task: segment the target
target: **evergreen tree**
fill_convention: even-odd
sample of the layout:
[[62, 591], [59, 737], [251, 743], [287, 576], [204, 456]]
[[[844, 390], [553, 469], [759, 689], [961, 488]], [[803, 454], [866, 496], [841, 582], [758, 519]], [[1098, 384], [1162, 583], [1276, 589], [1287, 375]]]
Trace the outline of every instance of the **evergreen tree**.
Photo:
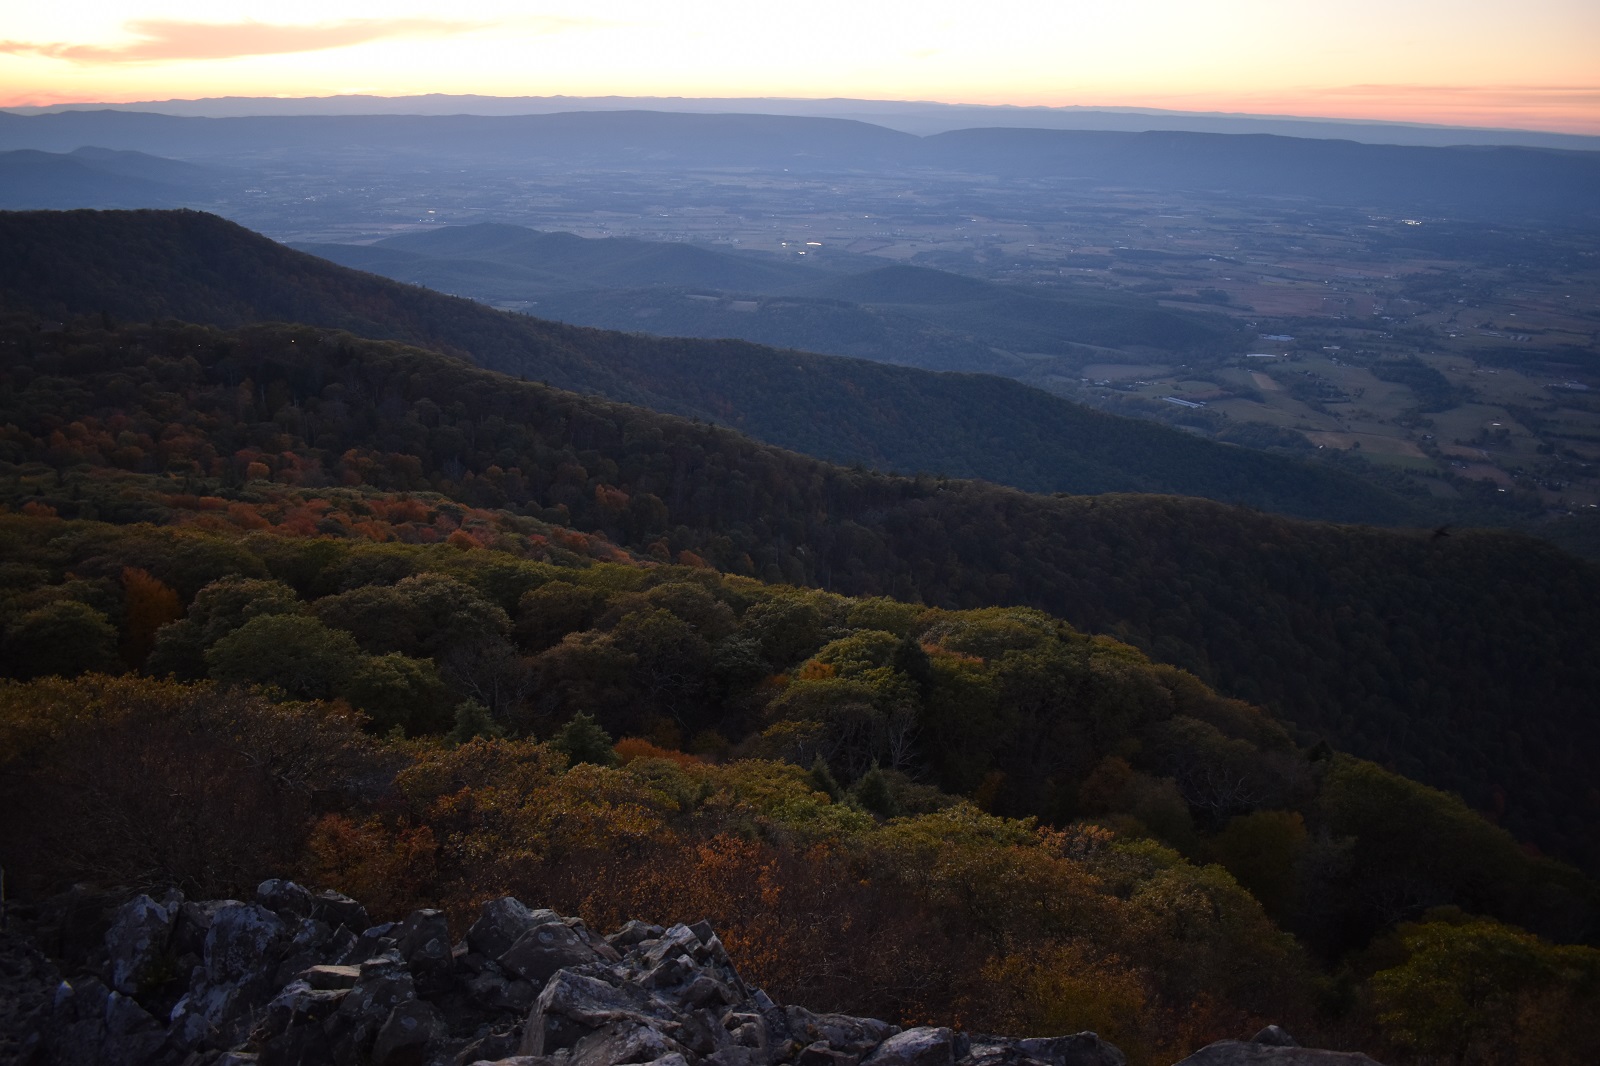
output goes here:
[[446, 737], [452, 745], [462, 744], [476, 737], [495, 738], [502, 736], [504, 732], [492, 718], [487, 707], [475, 700], [467, 699], [457, 705], [454, 712], [454, 726]]
[[614, 765], [616, 757], [611, 736], [587, 712], [579, 712], [552, 737], [549, 745], [567, 756], [571, 764], [588, 763], [604, 766]]

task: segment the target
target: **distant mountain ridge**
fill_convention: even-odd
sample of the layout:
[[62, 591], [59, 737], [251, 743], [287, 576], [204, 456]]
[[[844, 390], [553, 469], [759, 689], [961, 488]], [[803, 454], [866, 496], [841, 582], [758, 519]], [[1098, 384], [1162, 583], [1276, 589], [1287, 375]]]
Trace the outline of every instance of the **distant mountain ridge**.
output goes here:
[[24, 115], [0, 112], [0, 149], [70, 150], [86, 145], [135, 150], [193, 160], [263, 159], [286, 154], [334, 159], [361, 152], [391, 154], [395, 163], [445, 159], [476, 164], [530, 166], [768, 167], [818, 173], [875, 169], [937, 169], [1004, 176], [1040, 176], [1138, 188], [1302, 196], [1334, 203], [1391, 209], [1560, 219], [1568, 225], [1600, 226], [1600, 152], [1507, 147], [1413, 147], [1263, 135], [988, 128], [961, 130], [920, 137], [855, 120], [770, 115], [608, 111], [512, 116], [275, 116], [207, 119], [111, 110]]
[[5, 109], [18, 114], [43, 114], [90, 110], [119, 110], [214, 118], [271, 115], [362, 115], [385, 114], [438, 115], [514, 115], [597, 110], [638, 110], [726, 113], [730, 112], [855, 119], [920, 136], [974, 127], [1011, 127], [1146, 132], [1156, 130], [1217, 133], [1259, 133], [1377, 143], [1439, 146], [1493, 144], [1600, 151], [1600, 137], [1540, 131], [1385, 121], [1120, 107], [981, 105], [912, 101], [843, 99], [622, 97], [499, 97], [464, 94], [432, 94], [392, 97], [352, 94], [309, 98], [233, 97], [127, 103], [81, 103]]

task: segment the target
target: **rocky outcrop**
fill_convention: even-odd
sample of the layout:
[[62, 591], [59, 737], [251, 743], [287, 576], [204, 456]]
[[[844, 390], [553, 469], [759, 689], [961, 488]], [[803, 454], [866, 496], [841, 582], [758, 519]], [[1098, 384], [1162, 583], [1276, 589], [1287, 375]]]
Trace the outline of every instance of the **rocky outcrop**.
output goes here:
[[1261, 1030], [1249, 1041], [1224, 1040], [1208, 1045], [1181, 1061], [1177, 1066], [1380, 1066], [1365, 1054], [1303, 1048], [1287, 1033], [1275, 1024]]
[[[1127, 1066], [1124, 1054], [1092, 1033], [1023, 1039], [968, 1034], [937, 1026], [902, 1029], [886, 1022], [778, 1004], [739, 976], [715, 932], [705, 923], [663, 927], [635, 921], [605, 938], [575, 919], [506, 898], [487, 902], [461, 942], [452, 944], [444, 914], [421, 909], [399, 923], [372, 924], [358, 903], [335, 893], [313, 893], [289, 881], [264, 881], [253, 900], [187, 901], [177, 894], [138, 897], [115, 908], [89, 971], [62, 980], [49, 961], [19, 941], [8, 941], [6, 974], [16, 974], [17, 1033], [31, 1033], [4, 1046], [20, 1063], [133, 1066], [615, 1066]], [[1283, 1039], [1216, 1043], [1184, 1061], [1189, 1066], [1226, 1066], [1235, 1062], [1364, 1066], [1365, 1057], [1306, 1051]], [[1334, 1056], [1326, 1059], [1239, 1057], [1282, 1053]]]

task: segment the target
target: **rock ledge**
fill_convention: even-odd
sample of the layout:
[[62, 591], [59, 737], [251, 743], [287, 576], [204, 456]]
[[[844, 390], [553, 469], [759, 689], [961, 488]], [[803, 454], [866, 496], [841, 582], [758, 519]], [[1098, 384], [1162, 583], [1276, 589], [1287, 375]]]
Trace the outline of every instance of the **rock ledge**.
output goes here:
[[[1122, 1052], [1093, 1033], [1022, 1039], [963, 1033], [940, 1027], [900, 1028], [882, 1021], [780, 1005], [741, 979], [709, 924], [659, 926], [635, 921], [604, 937], [577, 920], [506, 897], [485, 903], [463, 941], [451, 944], [444, 914], [421, 909], [399, 923], [373, 924], [359, 903], [333, 892], [313, 893], [290, 881], [268, 880], [250, 901], [136, 897], [111, 912], [100, 949], [88, 953], [85, 975], [62, 981], [50, 961], [13, 936], [2, 949], [26, 964], [6, 967], [16, 978], [18, 1041], [0, 1031], [0, 1044], [20, 1062], [45, 1066], [618, 1066], [1127, 1066]], [[1365, 1056], [1302, 1050], [1283, 1031], [1271, 1026], [1251, 1042], [1220, 1041], [1187, 1058], [1182, 1066], [1374, 1066]]]

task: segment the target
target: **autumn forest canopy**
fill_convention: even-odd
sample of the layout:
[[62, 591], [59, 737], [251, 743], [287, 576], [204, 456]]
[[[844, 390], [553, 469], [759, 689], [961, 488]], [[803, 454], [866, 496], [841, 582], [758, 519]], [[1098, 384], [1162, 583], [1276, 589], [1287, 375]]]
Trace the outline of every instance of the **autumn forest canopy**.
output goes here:
[[[245, 897], [263, 877], [289, 877], [351, 893], [382, 918], [436, 905], [457, 925], [506, 892], [609, 929], [631, 918], [711, 920], [746, 976], [784, 1001], [977, 1031], [1098, 1032], [1139, 1064], [1168, 1063], [1206, 1043], [1278, 1021], [1310, 1045], [1358, 1048], [1392, 1062], [1586, 1063], [1599, 1057], [1600, 795], [1592, 781], [1600, 746], [1600, 571], [1540, 540], [1500, 531], [1342, 525], [1302, 519], [1292, 496], [1242, 507], [1189, 493], [1034, 494], [984, 481], [835, 464], [827, 448], [729, 428], [770, 417], [736, 408], [778, 358], [752, 346], [650, 341], [427, 302], [349, 271], [282, 272], [252, 239], [210, 247], [208, 261], [171, 255], [196, 217], [75, 213], [48, 250], [45, 215], [0, 217], [0, 229], [34, 232], [34, 257], [0, 275], [0, 853], [9, 891], [37, 907], [74, 885]], [[1404, 520], [1406, 502], [1324, 472], [1344, 519]], [[86, 274], [98, 225], [123, 257], [76, 303], [60, 296]], [[1222, 484], [1247, 472], [1208, 461], [1175, 476]]]

